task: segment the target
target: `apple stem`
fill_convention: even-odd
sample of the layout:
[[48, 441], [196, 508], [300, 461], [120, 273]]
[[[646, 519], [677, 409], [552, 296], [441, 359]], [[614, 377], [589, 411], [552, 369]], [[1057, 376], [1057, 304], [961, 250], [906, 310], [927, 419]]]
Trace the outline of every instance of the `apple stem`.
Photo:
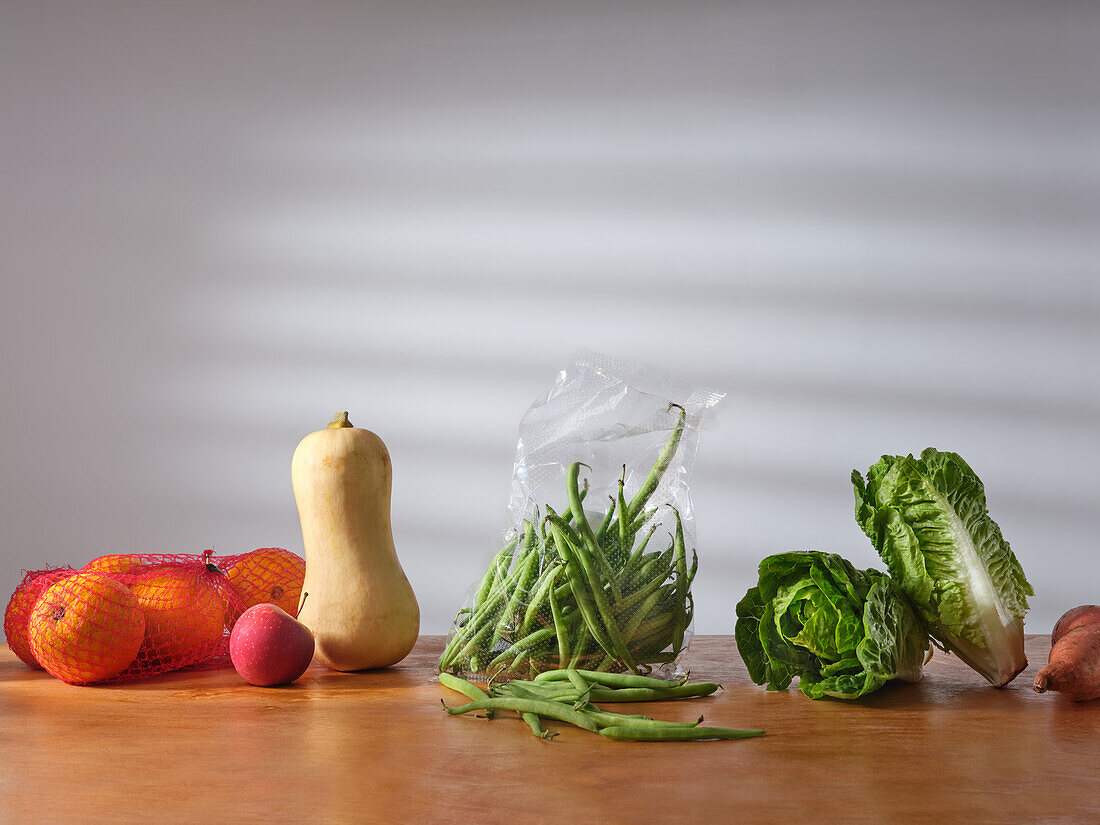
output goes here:
[[296, 619], [300, 614], [300, 612], [308, 596], [308, 592], [303, 592], [301, 597], [295, 617]]

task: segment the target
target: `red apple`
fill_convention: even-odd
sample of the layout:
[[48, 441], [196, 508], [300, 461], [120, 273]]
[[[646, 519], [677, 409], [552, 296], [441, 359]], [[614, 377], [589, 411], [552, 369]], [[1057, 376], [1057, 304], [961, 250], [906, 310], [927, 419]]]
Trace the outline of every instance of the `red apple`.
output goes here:
[[306, 671], [314, 655], [315, 641], [310, 629], [276, 605], [262, 602], [244, 611], [235, 623], [231, 633], [229, 646], [231, 660], [238, 674], [248, 683], [259, 686], [270, 686], [288, 683], [297, 679]]

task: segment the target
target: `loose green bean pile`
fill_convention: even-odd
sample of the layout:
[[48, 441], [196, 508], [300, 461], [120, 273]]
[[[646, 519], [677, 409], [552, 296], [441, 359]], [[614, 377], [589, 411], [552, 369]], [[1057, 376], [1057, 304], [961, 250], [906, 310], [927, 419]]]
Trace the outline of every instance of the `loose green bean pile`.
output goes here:
[[511, 539], [493, 559], [476, 592], [472, 605], [458, 612], [454, 632], [439, 661], [440, 672], [484, 674], [493, 679], [520, 678], [559, 668], [641, 673], [679, 658], [694, 611], [690, 587], [698, 567], [695, 551], [689, 567], [680, 514], [674, 508], [675, 528], [665, 551], [646, 549], [659, 524], [650, 524], [657, 508], [647, 506], [674, 456], [683, 433], [687, 412], [677, 404], [669, 406], [680, 410], [677, 423], [637, 493], [627, 502], [624, 491], [626, 467], [617, 494], [598, 526], [591, 525], [582, 506], [589, 485], [579, 483], [581, 462], [572, 463], [567, 472], [567, 508], [560, 514], [547, 504], [545, 518], [524, 520], [522, 533]]
[[686, 677], [677, 683], [637, 675], [573, 669], [544, 671], [533, 680], [488, 685], [488, 693], [476, 685], [447, 673], [441, 673], [439, 679], [443, 685], [464, 695], [472, 701], [460, 707], [443, 706], [448, 714], [459, 715], [481, 710], [490, 719], [497, 710], [510, 710], [520, 715], [537, 737], [549, 740], [558, 734], [542, 729], [542, 718], [562, 721], [617, 741], [678, 741], [743, 739], [765, 734], [764, 730], [743, 730], [701, 726], [703, 716], [690, 723], [656, 720], [644, 715], [614, 713], [603, 710], [593, 703], [657, 701], [705, 696], [714, 693], [721, 686], [711, 683], [688, 684]]

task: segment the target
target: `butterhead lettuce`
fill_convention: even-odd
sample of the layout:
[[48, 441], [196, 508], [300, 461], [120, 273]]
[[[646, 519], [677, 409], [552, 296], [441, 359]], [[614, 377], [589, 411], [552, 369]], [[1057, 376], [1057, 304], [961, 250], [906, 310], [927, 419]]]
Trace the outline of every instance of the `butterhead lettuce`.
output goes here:
[[759, 583], [737, 604], [736, 643], [753, 681], [774, 690], [785, 690], [797, 675], [801, 692], [815, 700], [826, 696], [852, 700], [879, 689], [892, 678], [918, 682], [930, 640], [908, 602], [886, 574], [873, 570], [859, 570], [842, 557], [817, 551], [796, 551], [769, 556], [759, 564]]
[[1023, 621], [1033, 590], [1002, 532], [988, 514], [983, 483], [959, 455], [928, 448], [919, 456], [883, 456], [864, 476], [853, 470], [856, 520], [871, 540], [893, 577], [926, 623], [932, 636], [998, 687], [1006, 684], [1027, 666], [1024, 650]]

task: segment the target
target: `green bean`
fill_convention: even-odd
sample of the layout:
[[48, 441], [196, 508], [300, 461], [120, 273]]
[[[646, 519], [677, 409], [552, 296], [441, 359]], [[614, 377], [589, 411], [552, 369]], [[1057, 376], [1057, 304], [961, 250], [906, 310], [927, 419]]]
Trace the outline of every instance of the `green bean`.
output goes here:
[[551, 691], [517, 685], [515, 682], [509, 682], [495, 690], [493, 695], [511, 695], [523, 698], [534, 698], [558, 702], [563, 704], [574, 705], [582, 699], [587, 703], [589, 690], [580, 691], [571, 685], [565, 686], [565, 689]]
[[611, 712], [603, 711], [590, 704], [585, 708], [584, 712], [593, 718], [601, 727], [642, 723], [650, 723], [660, 721], [641, 714], [620, 714]]
[[[537, 714], [529, 712], [520, 712], [520, 716], [528, 725], [534, 734], [539, 737], [548, 741], [558, 734], [547, 732], [542, 730], [540, 718]], [[497, 690], [508, 693], [518, 698], [529, 698], [540, 699], [538, 695], [525, 691], [514, 683], [509, 683], [502, 686]], [[492, 711], [487, 711], [487, 713], [492, 713]]]
[[624, 628], [624, 633], [629, 640], [634, 644], [634, 640], [641, 635], [639, 629], [642, 624], [653, 608], [660, 600], [662, 593], [658, 591], [650, 594], [627, 622]]
[[617, 741], [633, 741], [637, 742], [664, 741], [733, 740], [757, 737], [765, 734], [765, 730], [743, 730], [698, 726], [673, 726], [669, 727], [632, 725], [634, 726], [613, 726], [600, 729], [599, 733], [609, 739]]
[[[514, 680], [497, 685], [492, 688], [492, 695], [514, 695], [521, 698], [537, 698], [541, 699], [552, 698], [551, 692], [539, 690], [533, 687], [535, 683], [522, 680]], [[557, 693], [574, 690], [571, 685], [558, 684], [561, 690], [553, 693]]]
[[543, 628], [516, 642], [493, 659], [486, 668], [489, 669], [522, 652], [529, 652], [531, 648], [546, 640], [554, 634], [553, 628]]
[[597, 609], [585, 583], [585, 577], [582, 573], [583, 564], [580, 560], [581, 551], [574, 546], [563, 531], [559, 519], [548, 514], [551, 533], [555, 539], [555, 546], [565, 562], [565, 571], [570, 584], [572, 593], [590, 634], [605, 651], [612, 652], [613, 644], [608, 640], [604, 640], [597, 616]]
[[618, 515], [617, 522], [619, 530], [619, 545], [625, 555], [628, 547], [632, 546], [633, 540], [628, 534], [630, 525], [629, 520], [628, 506], [624, 497], [624, 489], [626, 468], [624, 464], [624, 475], [619, 484], [617, 504], [618, 508]]
[[460, 715], [479, 710], [499, 709], [533, 713], [541, 717], [555, 719], [597, 733], [599, 729], [598, 724], [583, 713], [572, 709], [553, 701], [512, 697], [505, 696], [476, 701], [456, 708], [444, 706], [447, 713], [453, 715]]
[[649, 498], [657, 488], [664, 473], [670, 464], [675, 453], [683, 432], [686, 421], [686, 411], [682, 406], [675, 404], [669, 404], [669, 412], [674, 407], [680, 410], [679, 417], [671, 436], [663, 447], [659, 457], [628, 506], [628, 517], [635, 518], [645, 505]]
[[[568, 689], [559, 682], [547, 682], [521, 685], [514, 682], [501, 686], [499, 690], [522, 698], [547, 699], [565, 703]], [[582, 709], [602, 725], [611, 725], [626, 724], [632, 721], [640, 721], [661, 725], [689, 725], [702, 723], [702, 715], [695, 723], [661, 722], [641, 714], [622, 714], [603, 711], [595, 705], [587, 704]], [[551, 689], [559, 685], [564, 691], [555, 691]], [[608, 674], [594, 674], [602, 677]]]
[[551, 589], [549, 595], [549, 600], [553, 622], [558, 644], [558, 649], [559, 661], [569, 659], [569, 646], [568, 633], [563, 619], [563, 615], [558, 602], [555, 591]]
[[440, 658], [439, 666], [440, 670], [446, 670], [451, 665], [453, 651], [461, 642], [464, 638], [463, 627], [456, 627], [452, 636], [448, 641]]
[[[601, 523], [595, 532], [595, 535], [598, 541], [602, 540], [610, 526], [614, 522], [614, 518], [616, 510], [616, 502], [614, 498], [609, 497], [611, 502], [610, 508], [604, 517]], [[587, 484], [587, 478], [585, 483]]]
[[625, 688], [608, 690], [603, 688], [593, 688], [591, 698], [593, 703], [610, 702], [633, 702], [662, 701], [706, 696], [715, 693], [721, 686], [713, 683], [690, 684], [677, 685], [661, 688]]
[[[477, 686], [467, 681], [447, 673], [440, 673], [438, 676], [440, 683], [449, 688], [464, 695], [473, 701], [478, 701], [484, 699], [489, 699], [488, 695]], [[486, 714], [488, 718], [492, 718], [493, 713], [490, 709]]]
[[635, 534], [638, 530], [654, 516], [659, 508], [655, 507], [644, 509], [631, 524], [629, 531], [631, 535]]
[[[469, 670], [476, 673], [478, 669], [474, 664], [478, 652], [484, 639], [492, 634], [495, 628], [495, 624], [485, 624], [477, 629], [469, 638], [463, 638], [464, 643], [458, 652], [447, 660], [446, 666], [450, 666], [456, 661], [466, 661], [470, 663]], [[443, 661], [440, 668], [444, 667]]]
[[[663, 665], [674, 661], [680, 657], [680, 651], [668, 651], [658, 650], [652, 651], [642, 650], [638, 660], [639, 670], [642, 675], [647, 675], [657, 666]], [[614, 665], [614, 661], [610, 656], [605, 659], [606, 664], [604, 669], [608, 670]], [[678, 684], [678, 682], [669, 681], [668, 684]]]
[[534, 679], [534, 683], [568, 681], [568, 671], [572, 668], [563, 668], [561, 669], [551, 670], [545, 671], [537, 675]]
[[645, 659], [648, 664], [665, 664], [674, 661], [679, 658], [680, 652], [678, 651], [672, 651], [668, 652], [663, 652], [646, 655]]
[[[686, 680], [675, 683], [656, 678], [624, 673], [605, 673], [586, 670], [576, 670], [575, 672], [585, 679], [596, 683], [601, 686], [612, 688], [647, 688], [664, 689], [680, 684], [684, 684]], [[535, 682], [559, 682], [569, 678], [567, 670], [556, 670], [542, 673], [535, 677]]]
[[[569, 667], [576, 668], [583, 668], [584, 666], [594, 664], [605, 655], [610, 656], [612, 654], [606, 654], [602, 648], [597, 651], [593, 651], [589, 648], [585, 648], [577, 651], [570, 660]], [[587, 635], [587, 626], [581, 627]]]
[[[674, 541], [675, 552], [674, 559], [676, 586], [675, 594], [677, 603], [684, 604], [688, 585], [685, 544], [682, 522], [678, 510], [672, 509], [675, 515], [676, 529]], [[673, 611], [674, 619], [672, 647], [677, 650], [681, 648], [686, 630], [686, 611]]]
[[560, 570], [560, 566], [547, 567], [543, 576], [536, 581], [536, 585], [528, 604], [523, 621], [523, 630], [526, 631], [537, 614], [544, 605], [548, 595], [547, 591], [552, 589]]
[[[618, 617], [623, 618], [632, 612], [639, 602], [644, 604], [656, 593], [665, 589], [668, 583], [660, 579], [654, 578], [616, 603], [615, 607]], [[624, 626], [624, 635], [628, 640], [631, 635]], [[660, 601], [660, 594], [658, 593], [657, 601]]]
[[475, 606], [483, 602], [490, 591], [494, 582], [500, 574], [500, 561], [505, 558], [510, 562], [519, 538], [517, 533], [498, 553], [482, 581], [474, 599]]
[[567, 669], [565, 672], [568, 680], [577, 690], [583, 693], [590, 691], [593, 685], [583, 677], [577, 670], [571, 669]]
[[673, 620], [669, 614], [662, 610], [656, 610], [646, 615], [642, 622], [640, 622], [631, 636], [632, 644], [637, 646], [641, 649], [647, 649], [648, 644], [661, 640], [661, 650], [669, 644], [669, 626]]
[[[480, 609], [476, 611], [470, 622], [475, 628], [469, 639], [464, 639], [464, 645], [448, 663], [455, 661], [470, 660], [475, 650], [483, 644], [484, 638], [494, 633], [497, 627], [497, 620], [500, 615], [497, 611], [501, 608], [505, 596], [516, 587], [517, 580], [524, 566], [521, 562], [513, 565], [513, 569], [507, 574], [499, 590], [493, 590], [494, 595], [492, 599], [485, 602]], [[470, 666], [471, 672], [477, 672], [477, 668]], [[493, 621], [488, 621], [491, 616]], [[487, 648], [491, 649], [492, 645]]]
[[673, 542], [666, 550], [654, 558], [649, 559], [639, 572], [639, 576], [646, 579], [655, 578], [662, 580], [667, 579], [671, 574], [673, 569], [675, 548], [675, 544]]
[[[573, 558], [577, 560], [578, 564], [588, 581], [591, 598], [607, 632], [611, 646], [604, 649], [613, 653], [621, 659], [628, 668], [633, 670], [634, 666], [629, 652], [626, 648], [620, 629], [616, 623], [600, 581], [592, 567], [588, 564], [584, 553], [578, 547], [570, 548]], [[585, 619], [591, 618], [590, 630], [595, 638], [600, 639], [596, 628], [597, 623], [594, 615]], [[560, 528], [555, 534], [563, 541], [567, 540]], [[573, 593], [581, 600], [575, 584]], [[552, 531], [555, 523], [551, 521]], [[576, 580], [581, 580], [579, 575]]]
[[639, 718], [635, 715], [627, 715], [587, 709], [585, 712], [595, 720], [602, 728], [626, 726], [631, 727], [662, 728], [691, 728], [699, 726], [704, 719], [701, 715], [696, 721], [687, 723], [659, 720], [643, 717]]
[[578, 663], [590, 655], [593, 641], [583, 616], [578, 610], [579, 622], [574, 620], [569, 637], [569, 642], [571, 655], [568, 661], [560, 666], [561, 668], [570, 667], [579, 667]]
[[[582, 502], [585, 497], [589, 488], [589, 484], [586, 478], [583, 483], [583, 486], [579, 493], [579, 497]], [[567, 524], [573, 519], [573, 515], [570, 509], [568, 508], [560, 515]]]
[[567, 494], [576, 525], [580, 545], [584, 547], [595, 561], [605, 583], [610, 585], [616, 597], [621, 595], [618, 588], [617, 578], [599, 544], [583, 510], [579, 496], [578, 479], [580, 466], [588, 467], [579, 462], [574, 462], [569, 468], [567, 474]]
[[[521, 572], [514, 588], [504, 609], [499, 615], [496, 627], [487, 647], [491, 650], [509, 629], [509, 623], [513, 621], [516, 612], [522, 603], [525, 597], [534, 577], [537, 573], [538, 559], [537, 554], [528, 552], [521, 561]], [[516, 630], [521, 632], [523, 623], [520, 622]]]
[[537, 714], [530, 712], [523, 712], [519, 715], [528, 725], [536, 736], [543, 740], [550, 741], [554, 737], [558, 735], [556, 732], [550, 732], [542, 730], [540, 718]]
[[650, 540], [657, 529], [659, 525], [653, 525], [648, 532], [646, 536], [643, 540], [630, 556], [624, 566], [624, 574], [634, 568], [641, 559]]
[[[614, 674], [620, 672], [612, 669], [617, 665], [614, 657], [606, 654], [596, 667], [594, 672], [605, 672], [609, 674]], [[639, 670], [639, 675], [646, 675], [649, 671], [649, 667], [643, 660], [639, 659], [637, 663]]]

